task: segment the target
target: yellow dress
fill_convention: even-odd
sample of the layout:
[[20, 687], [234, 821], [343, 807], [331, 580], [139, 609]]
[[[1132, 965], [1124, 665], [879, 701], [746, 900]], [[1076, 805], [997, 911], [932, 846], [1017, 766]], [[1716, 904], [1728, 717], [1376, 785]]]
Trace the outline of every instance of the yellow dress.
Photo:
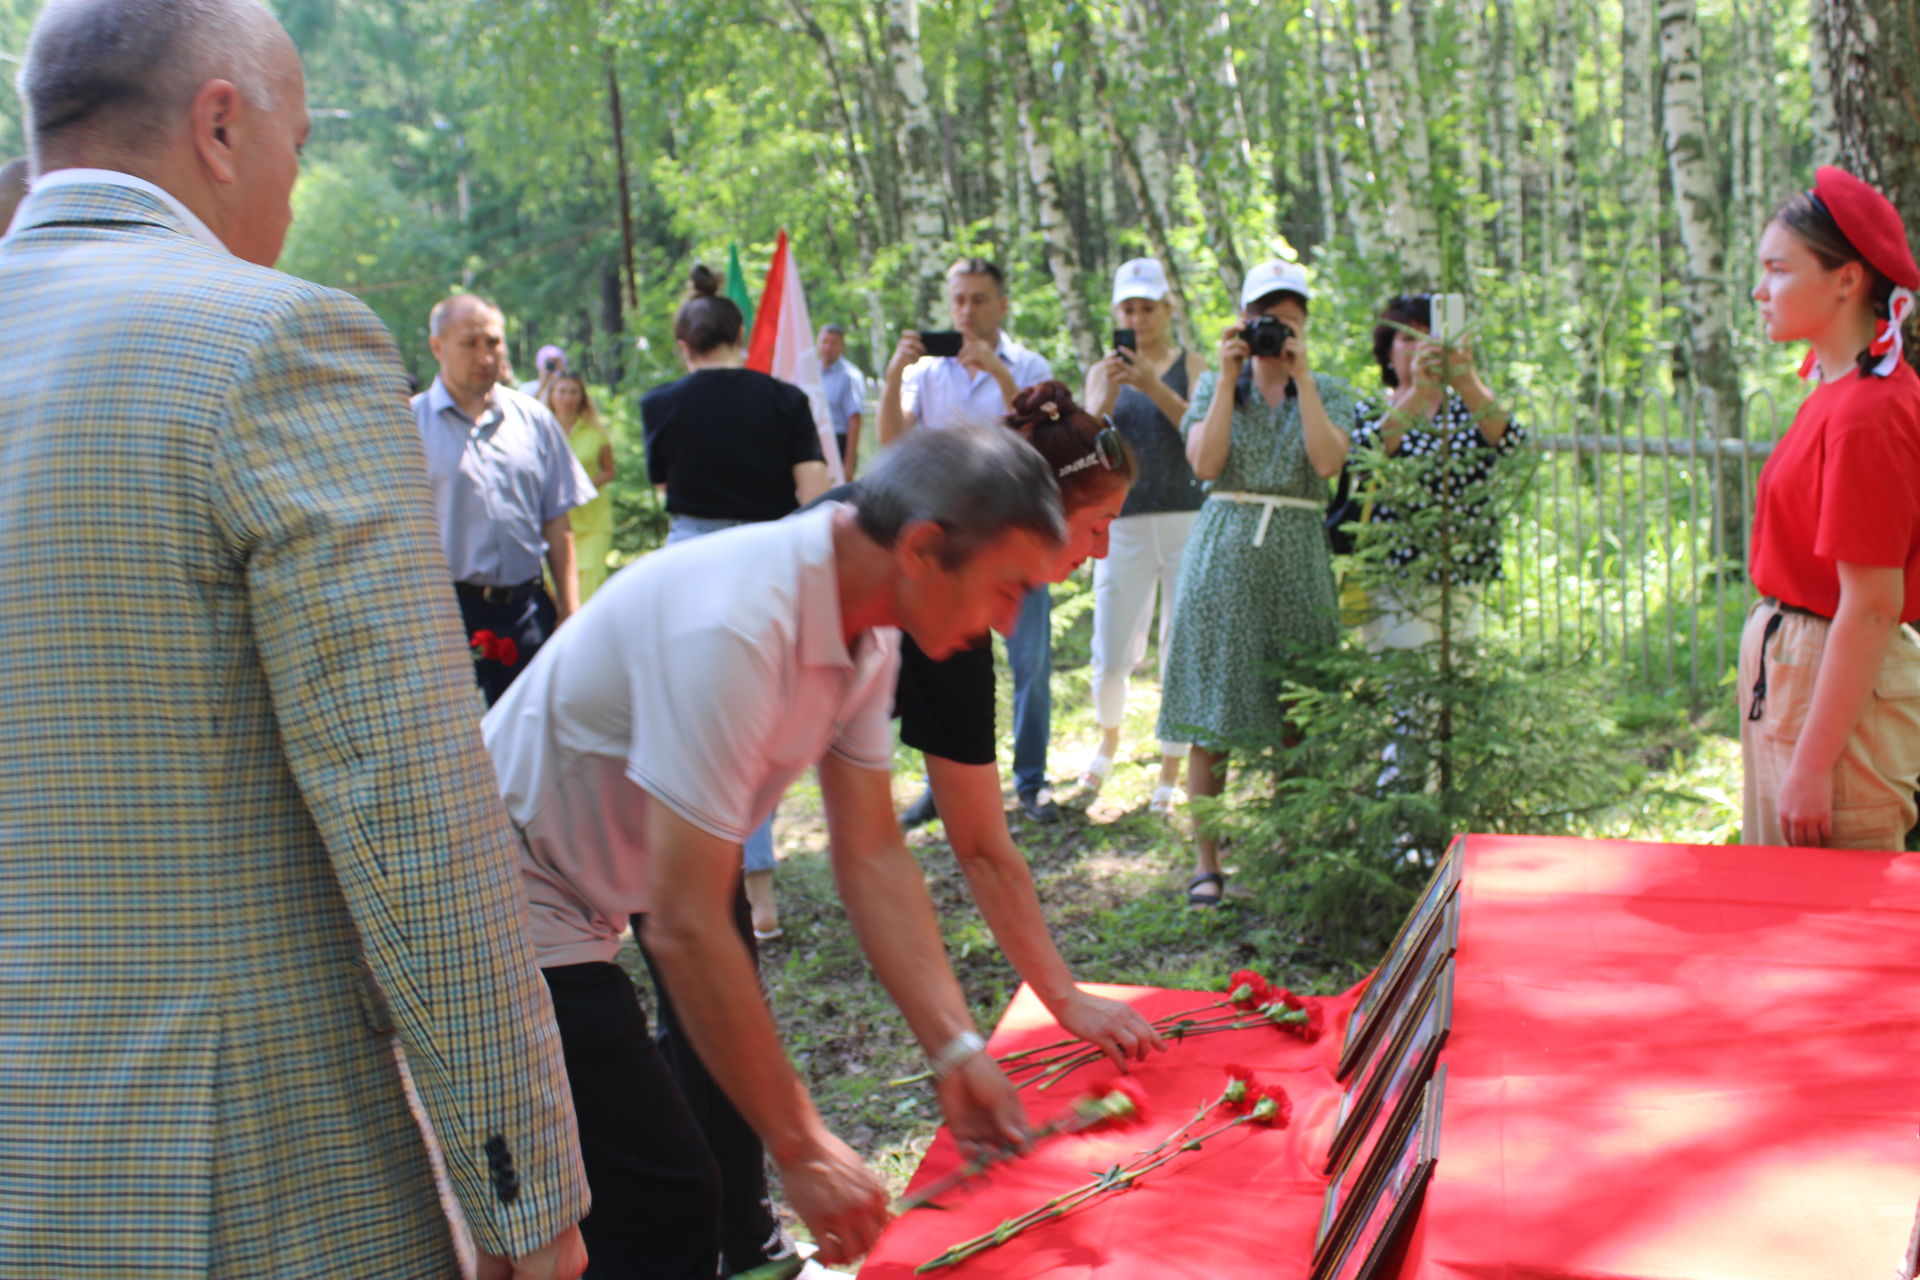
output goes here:
[[[603, 489], [592, 500], [569, 513], [575, 545], [580, 600], [583, 604], [606, 579], [612, 542], [613, 524], [610, 495]], [[601, 453], [609, 443], [607, 434], [599, 427], [583, 418], [577, 421], [568, 436], [570, 447], [590, 476], [597, 474]]]

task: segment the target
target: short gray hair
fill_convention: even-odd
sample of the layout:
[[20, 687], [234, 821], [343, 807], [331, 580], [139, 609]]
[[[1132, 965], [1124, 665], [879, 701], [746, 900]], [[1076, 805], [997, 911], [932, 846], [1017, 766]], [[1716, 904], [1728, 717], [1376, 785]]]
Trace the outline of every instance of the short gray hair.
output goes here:
[[27, 108], [36, 169], [43, 170], [47, 145], [80, 136], [92, 145], [87, 150], [139, 158], [178, 123], [201, 86], [211, 79], [224, 79], [234, 84], [248, 104], [265, 112], [277, 109], [274, 81], [275, 57], [286, 38], [274, 17], [255, 0], [50, 0], [34, 25], [16, 87]]
[[919, 521], [934, 521], [947, 532], [941, 562], [951, 570], [1010, 531], [1023, 530], [1057, 546], [1068, 535], [1058, 485], [1046, 460], [1014, 432], [1000, 427], [956, 427], [938, 430], [919, 429], [885, 451], [859, 481], [855, 503], [858, 528], [881, 545], [891, 548], [906, 525]]
[[431, 308], [428, 319], [429, 337], [440, 337], [444, 332], [448, 321], [464, 302], [486, 309], [504, 320], [504, 312], [488, 298], [475, 294], [460, 293], [441, 299]]

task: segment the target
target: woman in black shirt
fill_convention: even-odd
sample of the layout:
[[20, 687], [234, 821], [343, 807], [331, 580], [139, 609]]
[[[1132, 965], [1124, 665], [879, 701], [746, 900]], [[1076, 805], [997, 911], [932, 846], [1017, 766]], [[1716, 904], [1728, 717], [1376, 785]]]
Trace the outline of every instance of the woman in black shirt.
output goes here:
[[688, 375], [649, 392], [641, 402], [649, 477], [664, 493], [670, 520], [669, 543], [743, 523], [777, 520], [811, 501], [828, 487], [828, 473], [808, 398], [800, 388], [744, 366], [744, 320], [737, 305], [719, 294], [719, 281], [706, 266], [695, 265], [688, 295], [675, 320], [676, 345]]

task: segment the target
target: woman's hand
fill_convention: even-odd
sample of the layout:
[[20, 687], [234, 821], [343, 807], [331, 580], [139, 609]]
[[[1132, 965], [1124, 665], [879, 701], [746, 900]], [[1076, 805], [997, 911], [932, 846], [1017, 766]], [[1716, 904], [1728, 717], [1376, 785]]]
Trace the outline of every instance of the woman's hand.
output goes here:
[[1295, 332], [1284, 344], [1279, 357], [1283, 368], [1289, 377], [1299, 380], [1311, 374], [1306, 345], [1303, 333]]
[[1474, 355], [1469, 341], [1463, 337], [1444, 350], [1444, 378], [1447, 385], [1464, 395], [1477, 380], [1478, 376]]
[[1109, 416], [1113, 413], [1121, 388], [1132, 383], [1128, 373], [1133, 369], [1125, 357], [1116, 352], [1110, 354], [1093, 366], [1089, 373], [1087, 403], [1094, 413]]
[[1779, 821], [1787, 843], [1794, 846], [1825, 846], [1832, 836], [1833, 769], [1816, 770], [1800, 767], [1796, 762], [1790, 764], [1782, 780], [1776, 806]]
[[1241, 336], [1242, 326], [1236, 323], [1223, 331], [1218, 350], [1222, 380], [1236, 380], [1250, 353], [1248, 345]]
[[1165, 1043], [1146, 1018], [1126, 1004], [1087, 993], [1077, 989], [1052, 1013], [1062, 1028], [1105, 1053], [1115, 1066], [1125, 1072], [1128, 1060], [1144, 1060], [1150, 1052], [1165, 1051]]

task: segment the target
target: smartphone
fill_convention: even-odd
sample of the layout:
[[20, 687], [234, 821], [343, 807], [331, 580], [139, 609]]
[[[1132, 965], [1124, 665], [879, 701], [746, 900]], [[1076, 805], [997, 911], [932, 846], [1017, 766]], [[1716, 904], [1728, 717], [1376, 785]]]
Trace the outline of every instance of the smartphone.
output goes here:
[[938, 357], [954, 357], [960, 353], [963, 343], [963, 336], [961, 332], [953, 330], [922, 330], [919, 335], [924, 349], [928, 355]]
[[1122, 349], [1130, 351], [1137, 351], [1137, 341], [1135, 329], [1129, 328], [1115, 328], [1112, 333], [1112, 347], [1117, 350]]
[[1466, 334], [1466, 308], [1464, 295], [1457, 293], [1436, 293], [1431, 296], [1431, 314], [1430, 333], [1432, 338], [1443, 345], [1456, 345]]

